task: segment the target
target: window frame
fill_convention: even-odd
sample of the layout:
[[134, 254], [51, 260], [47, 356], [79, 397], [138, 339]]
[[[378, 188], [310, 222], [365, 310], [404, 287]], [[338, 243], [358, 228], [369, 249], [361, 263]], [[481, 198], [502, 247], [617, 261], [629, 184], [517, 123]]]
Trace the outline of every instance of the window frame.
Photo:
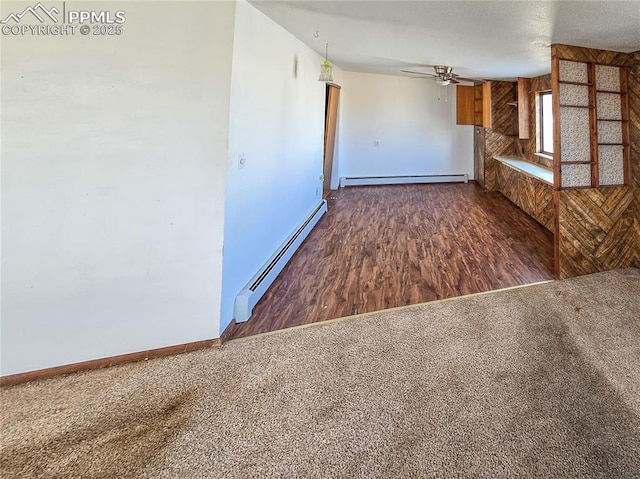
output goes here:
[[[537, 126], [538, 138], [537, 153], [552, 158], [554, 155], [553, 151], [549, 151], [545, 150], [544, 124], [545, 118], [551, 117], [551, 126], [552, 136], [550, 141], [553, 149], [553, 111], [552, 90], [546, 90], [537, 92]], [[545, 116], [545, 108], [543, 107], [544, 101], [544, 97], [548, 95], [551, 100], [549, 111], [547, 111]]]

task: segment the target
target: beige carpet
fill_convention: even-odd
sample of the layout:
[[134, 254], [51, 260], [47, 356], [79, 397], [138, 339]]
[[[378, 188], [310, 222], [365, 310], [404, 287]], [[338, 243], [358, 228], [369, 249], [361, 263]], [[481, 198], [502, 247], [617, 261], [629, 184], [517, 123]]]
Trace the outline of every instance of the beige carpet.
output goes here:
[[640, 270], [628, 269], [369, 315], [232, 343], [220, 348], [1, 389], [1, 465], [4, 478], [432, 478], [640, 478]]

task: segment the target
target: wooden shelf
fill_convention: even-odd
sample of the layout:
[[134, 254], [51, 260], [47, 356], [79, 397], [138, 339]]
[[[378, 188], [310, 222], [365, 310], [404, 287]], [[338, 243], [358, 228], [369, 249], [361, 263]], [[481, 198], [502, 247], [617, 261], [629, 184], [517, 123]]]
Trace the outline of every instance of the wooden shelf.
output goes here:
[[589, 161], [561, 161], [560, 164], [563, 165], [580, 165], [584, 164], [587, 165], [591, 164], [595, 164], [595, 162]]
[[574, 108], [580, 108], [589, 109], [593, 109], [594, 107], [586, 105], [577, 105], [563, 104], [558, 105], [561, 107]]
[[593, 187], [590, 183], [589, 185], [581, 186], [562, 186], [562, 190], [576, 190], [580, 189], [593, 188]]
[[562, 84], [578, 85], [585, 86], [590, 86], [593, 84], [591, 83], [585, 83], [579, 82], [565, 81], [559, 80], [559, 83]]
[[625, 92], [617, 91], [606, 90], [602, 90], [596, 89], [596, 93], [602, 93], [617, 94], [621, 95], [625, 94]]

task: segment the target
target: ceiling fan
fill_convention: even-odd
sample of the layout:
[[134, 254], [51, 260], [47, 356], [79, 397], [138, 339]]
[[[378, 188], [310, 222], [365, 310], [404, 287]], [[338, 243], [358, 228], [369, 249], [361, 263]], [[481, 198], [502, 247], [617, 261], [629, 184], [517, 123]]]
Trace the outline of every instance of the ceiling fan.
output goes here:
[[459, 83], [459, 80], [473, 82], [484, 82], [484, 80], [460, 77], [460, 76], [452, 72], [453, 68], [449, 66], [439, 65], [434, 65], [435, 74], [406, 70], [401, 70], [401, 72], [430, 77], [433, 77], [436, 83], [441, 86], [446, 86], [450, 84], [455, 84]]

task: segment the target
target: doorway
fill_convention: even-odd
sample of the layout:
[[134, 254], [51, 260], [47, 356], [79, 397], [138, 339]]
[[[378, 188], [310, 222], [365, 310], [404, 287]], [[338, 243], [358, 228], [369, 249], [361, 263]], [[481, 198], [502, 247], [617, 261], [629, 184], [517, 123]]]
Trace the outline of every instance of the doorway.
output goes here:
[[323, 190], [322, 197], [326, 199], [331, 189], [331, 182], [334, 156], [334, 152], [336, 135], [337, 117], [339, 102], [340, 86], [328, 83], [326, 85], [325, 116], [324, 150], [323, 167]]

